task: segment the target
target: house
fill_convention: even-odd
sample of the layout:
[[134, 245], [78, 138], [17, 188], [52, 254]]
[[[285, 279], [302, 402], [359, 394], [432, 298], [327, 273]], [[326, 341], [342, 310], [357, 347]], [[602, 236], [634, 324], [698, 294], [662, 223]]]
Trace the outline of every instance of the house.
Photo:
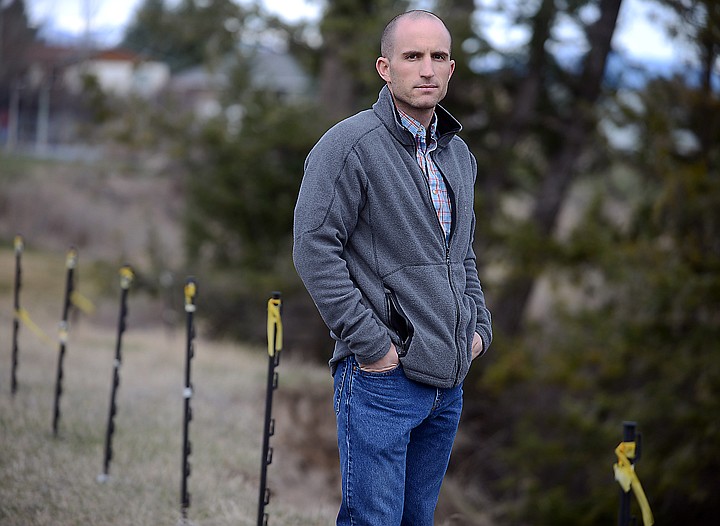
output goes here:
[[8, 92], [6, 97], [2, 97], [7, 105], [0, 108], [0, 143], [10, 151], [17, 145], [35, 144], [36, 148], [42, 149], [50, 142], [62, 140], [61, 134], [67, 132], [68, 127], [63, 125], [50, 128], [50, 120], [62, 121], [68, 114], [68, 106], [64, 97], [65, 91], [62, 80], [65, 68], [78, 60], [78, 48], [49, 45], [42, 42], [36, 42], [18, 53], [23, 58], [22, 68], [16, 78], [6, 86]]
[[260, 47], [250, 52], [252, 57], [250, 69], [251, 83], [254, 87], [271, 91], [280, 97], [295, 100], [302, 98], [308, 95], [310, 88], [310, 79], [295, 58], [288, 53], [265, 47]]
[[66, 68], [64, 75], [64, 82], [69, 92], [73, 94], [80, 94], [83, 90], [85, 77], [89, 75], [96, 78], [101, 89], [106, 93], [122, 97], [133, 95], [148, 98], [158, 94], [166, 85], [170, 77], [170, 69], [167, 64], [149, 59], [132, 51], [118, 48], [94, 52], [87, 57]]
[[[266, 47], [246, 47], [241, 52], [241, 60], [245, 60], [248, 65], [249, 82], [252, 88], [273, 93], [279, 98], [287, 100], [300, 100], [310, 95], [311, 79], [296, 60], [289, 53]], [[237, 57], [229, 57], [213, 69], [200, 65], [179, 72], [173, 76], [168, 85], [168, 91], [183, 101], [183, 107], [192, 108], [196, 116], [202, 119], [217, 116], [223, 111], [221, 100], [226, 90], [231, 88], [230, 74], [237, 63]]]
[[83, 47], [66, 47], [53, 45], [38, 41], [24, 51], [25, 64], [21, 76], [10, 86], [6, 105], [0, 106], [0, 144], [9, 150], [32, 145], [37, 152], [45, 152], [50, 145], [67, 144], [77, 140], [79, 126], [84, 118], [82, 101], [84, 96], [85, 76], [90, 75], [96, 78], [101, 89], [105, 92], [119, 97], [136, 96], [148, 98], [158, 95], [166, 86], [170, 77], [170, 68], [165, 64], [124, 49], [94, 50]]
[[221, 94], [229, 87], [229, 79], [224, 67], [214, 71], [203, 65], [197, 65], [184, 70], [172, 76], [167, 89], [181, 101], [183, 107], [191, 109], [195, 116], [203, 120], [218, 116], [222, 111], [220, 100]]

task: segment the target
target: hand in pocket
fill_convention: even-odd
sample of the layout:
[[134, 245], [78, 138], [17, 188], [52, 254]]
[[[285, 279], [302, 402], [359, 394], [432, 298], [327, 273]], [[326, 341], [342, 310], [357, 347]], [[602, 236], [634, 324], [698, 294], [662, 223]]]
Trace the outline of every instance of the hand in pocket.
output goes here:
[[395, 345], [391, 343], [389, 351], [379, 360], [370, 364], [360, 365], [361, 370], [368, 372], [379, 373], [391, 371], [399, 365], [399, 357]]

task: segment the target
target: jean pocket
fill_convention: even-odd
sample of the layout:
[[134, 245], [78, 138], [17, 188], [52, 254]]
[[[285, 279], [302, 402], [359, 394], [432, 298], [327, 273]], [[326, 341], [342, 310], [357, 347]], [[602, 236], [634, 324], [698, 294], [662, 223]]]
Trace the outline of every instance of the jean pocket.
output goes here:
[[378, 371], [370, 370], [364, 368], [357, 363], [355, 369], [360, 376], [367, 378], [376, 378], [378, 379], [392, 377], [402, 373], [402, 365], [399, 363], [392, 368], [385, 370]]
[[400, 366], [399, 362], [393, 365], [394, 366], [379, 370], [369, 369], [365, 367], [358, 364], [358, 368], [362, 373], [371, 375], [382, 376], [388, 375], [394, 373]]
[[334, 407], [335, 415], [338, 416], [340, 411], [341, 403], [347, 375], [347, 371], [350, 369], [349, 364], [350, 357], [339, 362], [334, 375]]

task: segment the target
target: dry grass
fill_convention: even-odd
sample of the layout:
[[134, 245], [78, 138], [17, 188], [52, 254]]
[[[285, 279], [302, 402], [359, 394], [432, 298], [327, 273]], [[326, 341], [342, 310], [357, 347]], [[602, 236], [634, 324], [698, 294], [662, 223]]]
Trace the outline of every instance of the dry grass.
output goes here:
[[153, 263], [174, 268], [182, 258], [182, 209], [183, 201], [179, 182], [161, 169], [139, 168], [110, 161], [92, 164], [33, 161], [2, 157], [0, 151], [0, 237], [10, 239], [17, 233], [24, 235], [32, 246], [61, 251], [73, 244], [86, 256], [107, 261], [123, 263], [129, 261], [146, 267]]
[[[52, 417], [57, 349], [42, 342], [23, 326], [20, 333], [19, 389], [14, 398], [10, 396], [11, 287], [14, 263], [11, 251], [0, 251], [0, 295], [4, 307], [0, 308], [0, 332], [3, 343], [0, 395], [0, 524], [9, 526], [44, 525], [147, 525], [176, 524], [180, 519], [181, 443], [185, 346], [183, 330], [171, 334], [158, 327], [135, 328], [131, 290], [129, 323], [123, 339], [123, 358], [109, 483], [96, 482], [103, 465], [104, 444], [116, 334], [114, 328], [94, 325], [92, 318], [82, 319], [72, 327], [65, 362], [65, 374], [59, 437], [52, 436]], [[193, 523], [211, 526], [256, 524], [267, 357], [263, 349], [206, 341], [199, 330], [193, 367], [194, 399], [190, 434], [193, 447], [189, 484], [192, 500], [188, 515]], [[277, 435], [271, 442], [277, 451], [269, 470], [269, 485], [276, 494], [267, 508], [271, 524], [321, 525], [332, 523], [335, 512], [332, 492], [322, 490], [327, 481], [308, 472], [307, 485], [292, 451], [281, 450], [280, 444], [292, 443], [293, 428], [292, 413], [283, 409], [279, 393], [286, 384], [288, 393], [303, 386], [320, 384], [319, 391], [327, 391], [327, 370], [294, 363], [281, 364], [278, 403]], [[60, 312], [63, 281], [57, 279], [54, 259], [36, 252], [23, 255], [23, 305], [49, 335], [54, 311]], [[99, 305], [101, 311], [117, 310], [116, 302], [108, 300]]]
[[[182, 329], [169, 333], [162, 328], [163, 311], [155, 300], [132, 290], [125, 337], [110, 482], [100, 485], [96, 479], [102, 468], [118, 310], [118, 266], [128, 261], [137, 266], [159, 270], [178, 260], [181, 249], [180, 220], [181, 201], [175, 181], [149, 169], [140, 176], [124, 166], [23, 162], [3, 159], [0, 175], [0, 447], [0, 526], [128, 525], [149, 526], [176, 524], [180, 518], [181, 441], [185, 350]], [[267, 357], [265, 350], [205, 340], [200, 327], [193, 364], [194, 418], [189, 429], [193, 446], [189, 517], [193, 523], [208, 526], [256, 524]], [[293, 352], [291, 341], [279, 369], [280, 387], [275, 393], [276, 434], [271, 441], [275, 451], [267, 482], [275, 495], [267, 508], [271, 525], [325, 525], [334, 523], [339, 497], [336, 441], [331, 400], [331, 381], [326, 366], [305, 366]], [[13, 399], [10, 394], [13, 264], [12, 235], [24, 234], [22, 305], [47, 334], [55, 339], [65, 281], [65, 251], [71, 244], [79, 249], [79, 291], [97, 303], [95, 315], [73, 320], [65, 363], [65, 376], [59, 437], [53, 437], [52, 422], [57, 346], [43, 343], [23, 326], [20, 335], [19, 391]], [[438, 526], [490, 526], [486, 500], [449, 478], [443, 488], [437, 515]]]

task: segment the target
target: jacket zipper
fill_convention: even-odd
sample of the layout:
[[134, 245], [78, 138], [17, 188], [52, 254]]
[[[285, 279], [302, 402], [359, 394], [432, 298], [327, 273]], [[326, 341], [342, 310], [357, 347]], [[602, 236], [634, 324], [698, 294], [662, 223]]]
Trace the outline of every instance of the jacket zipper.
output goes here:
[[[453, 282], [452, 277], [449, 240], [436, 213], [433, 201], [428, 177], [422, 168], [418, 165], [425, 182], [431, 210], [436, 219], [436, 224], [438, 225], [445, 250], [445, 260], [446, 264], [448, 281], [456, 308], [456, 313], [454, 333], [454, 342], [456, 353], [455, 375], [454, 386], [458, 385], [462, 360], [462, 352], [458, 344], [459, 339], [458, 335], [460, 320], [460, 309], [457, 294]], [[434, 151], [429, 154], [434, 163]], [[452, 234], [452, 225], [451, 227], [451, 236]]]
[[[462, 351], [458, 344], [459, 340], [460, 310], [457, 293], [453, 284], [452, 276], [450, 252], [450, 243], [434, 208], [428, 176], [423, 174], [426, 182], [427, 194], [430, 200], [430, 205], [436, 218], [438, 227], [440, 231], [445, 250], [445, 260], [446, 264], [448, 281], [456, 308], [456, 313], [454, 333], [454, 342], [456, 353], [455, 376], [454, 385], [458, 385], [462, 360]], [[430, 156], [436, 165], [433, 153], [431, 151]], [[440, 172], [441, 177], [444, 177], [441, 171]], [[451, 226], [451, 236], [453, 227]]]

